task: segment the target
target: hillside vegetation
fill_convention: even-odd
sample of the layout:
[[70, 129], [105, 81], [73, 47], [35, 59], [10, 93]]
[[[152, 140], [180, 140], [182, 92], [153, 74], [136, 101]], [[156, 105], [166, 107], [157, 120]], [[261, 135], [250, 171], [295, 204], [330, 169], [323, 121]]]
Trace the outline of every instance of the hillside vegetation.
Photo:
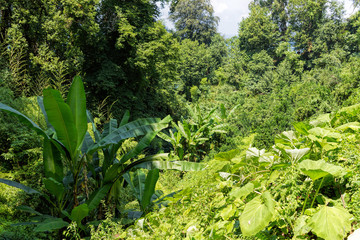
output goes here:
[[[345, 17], [343, 5], [335, 0], [253, 0], [249, 5], [250, 14], [240, 22], [237, 36], [226, 39], [216, 30], [219, 21], [209, 0], [139, 0], [134, 1], [94, 0], [67, 0], [45, 1], [0, 0], [0, 239], [332, 239], [344, 239], [360, 227], [360, 171], [359, 167], [360, 101], [360, 13], [357, 9], [359, 2], [354, 0], [352, 16]], [[163, 5], [168, 3], [170, 19], [174, 24], [175, 30], [168, 30], [158, 18]]]

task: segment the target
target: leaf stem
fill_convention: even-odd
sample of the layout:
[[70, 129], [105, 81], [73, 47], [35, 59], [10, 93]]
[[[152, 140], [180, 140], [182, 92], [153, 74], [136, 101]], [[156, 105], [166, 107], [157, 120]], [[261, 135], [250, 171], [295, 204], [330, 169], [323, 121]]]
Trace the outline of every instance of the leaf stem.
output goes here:
[[309, 197], [309, 194], [313, 186], [313, 181], [312, 181], [308, 190], [306, 194], [306, 198], [302, 209], [301, 215], [303, 215], [305, 210], [306, 204]]
[[316, 197], [317, 196], [320, 189], [323, 183], [324, 179], [324, 177], [323, 177], [317, 190], [312, 201], [312, 202], [310, 207], [311, 209], [315, 201]]

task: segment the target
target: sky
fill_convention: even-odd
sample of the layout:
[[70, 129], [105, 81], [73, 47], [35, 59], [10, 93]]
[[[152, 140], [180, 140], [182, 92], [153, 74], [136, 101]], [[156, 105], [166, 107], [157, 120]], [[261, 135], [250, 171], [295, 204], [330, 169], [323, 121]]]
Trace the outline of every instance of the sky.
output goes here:
[[[238, 25], [242, 19], [247, 17], [249, 13], [248, 6], [251, 0], [211, 0], [214, 10], [214, 15], [219, 17], [220, 21], [218, 27], [218, 32], [219, 32], [226, 37], [231, 37], [237, 35]], [[167, 20], [169, 8], [167, 7], [162, 10], [162, 14], [160, 18], [163, 19], [167, 28], [173, 28], [173, 24], [168, 20]], [[352, 14], [354, 10], [352, 6], [352, 0], [339, 0], [344, 3], [346, 13], [346, 17]]]

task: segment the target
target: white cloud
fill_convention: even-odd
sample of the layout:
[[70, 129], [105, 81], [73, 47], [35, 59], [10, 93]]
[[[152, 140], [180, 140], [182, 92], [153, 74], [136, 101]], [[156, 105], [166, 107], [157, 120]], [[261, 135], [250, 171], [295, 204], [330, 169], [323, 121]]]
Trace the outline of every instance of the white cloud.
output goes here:
[[212, 3], [214, 10], [217, 14], [221, 14], [223, 12], [228, 9], [228, 4], [221, 0], [212, 0]]
[[[211, 0], [214, 10], [214, 14], [220, 18], [218, 29], [219, 32], [227, 37], [231, 37], [237, 35], [239, 22], [244, 18], [248, 16], [249, 12], [248, 5], [253, 0]], [[351, 14], [355, 13], [354, 9], [352, 5], [352, 0], [338, 0], [344, 2], [344, 5], [346, 13], [346, 17], [350, 16]], [[168, 14], [167, 13], [169, 8], [168, 7], [162, 10], [163, 14], [162, 19], [166, 18]], [[167, 21], [166, 22], [166, 26], [170, 27], [174, 26]]]

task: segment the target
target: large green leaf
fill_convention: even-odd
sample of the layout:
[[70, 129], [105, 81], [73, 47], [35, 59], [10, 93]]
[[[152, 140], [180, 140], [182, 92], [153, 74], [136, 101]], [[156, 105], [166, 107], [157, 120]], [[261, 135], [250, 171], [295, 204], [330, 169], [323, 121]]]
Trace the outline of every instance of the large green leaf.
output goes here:
[[89, 212], [89, 208], [87, 204], [82, 204], [72, 209], [72, 210], [70, 218], [73, 221], [77, 222], [78, 226], [81, 225], [81, 220], [88, 216]]
[[33, 189], [29, 187], [14, 181], [9, 180], [0, 178], [0, 183], [3, 183], [8, 185], [14, 187], [18, 188], [24, 191], [28, 194], [42, 194], [36, 190]]
[[244, 236], [252, 236], [256, 234], [263, 229], [269, 224], [273, 217], [275, 213], [275, 202], [269, 192], [265, 192], [261, 195], [256, 197], [246, 204], [243, 212], [240, 217], [240, 224], [241, 230]]
[[200, 171], [205, 169], [206, 165], [201, 163], [190, 162], [184, 161], [148, 161], [146, 162], [142, 162], [137, 164], [135, 163], [137, 162], [133, 163], [133, 168], [141, 168], [152, 169], [169, 170], [190, 171]]
[[169, 116], [167, 116], [167, 117], [160, 121], [159, 123], [159, 127], [155, 130], [151, 132], [149, 132], [139, 141], [137, 145], [120, 159], [120, 163], [124, 163], [128, 160], [136, 156], [141, 153], [142, 150], [149, 146], [151, 142], [160, 131], [168, 126], [167, 124], [171, 121], [171, 117]]
[[90, 111], [88, 110], [86, 110], [87, 120], [89, 124], [90, 122], [92, 126], [92, 130], [94, 134], [95, 140], [96, 142], [100, 141], [101, 137], [101, 135], [99, 131], [98, 131], [94, 122], [94, 120]]
[[46, 188], [50, 193], [56, 197], [58, 201], [61, 201], [64, 195], [65, 191], [63, 184], [50, 177], [51, 178], [44, 178], [43, 182], [44, 182]]
[[143, 191], [143, 195], [141, 203], [142, 209], [144, 210], [149, 206], [151, 202], [151, 198], [153, 195], [155, 191], [155, 187], [159, 177], [159, 169], [153, 169], [148, 172], [145, 182], [145, 188], [141, 191]]
[[160, 122], [160, 119], [154, 118], [148, 118], [144, 119], [139, 119], [124, 125], [120, 127], [107, 136], [101, 139], [95, 144], [90, 148], [88, 149], [88, 153], [91, 154], [98, 150], [102, 148], [106, 148], [111, 145], [119, 143], [120, 141], [128, 138], [135, 137], [147, 134], [148, 132], [157, 131], [166, 127], [168, 123], [164, 122]]
[[331, 175], [335, 177], [343, 177], [346, 173], [345, 169], [342, 168], [342, 167], [327, 163], [323, 160], [316, 161], [308, 160], [303, 160], [298, 166], [299, 169], [306, 175], [307, 175], [314, 181], [317, 179], [324, 177], [328, 175]]
[[334, 130], [335, 129], [329, 128], [324, 128], [317, 127], [310, 129], [308, 132], [313, 135], [321, 138], [325, 138], [338, 139], [342, 137], [342, 135]]
[[37, 98], [38, 104], [44, 116], [47, 126], [48, 130], [50, 129], [52, 129], [50, 130], [55, 132], [55, 130], [51, 124], [49, 123], [47, 115], [45, 109], [43, 101], [43, 97], [42, 96], [38, 96]]
[[88, 133], [90, 132], [86, 132], [85, 136], [81, 149], [82, 153], [86, 153], [90, 147], [94, 145], [94, 142], [90, 134]]
[[51, 231], [63, 228], [69, 225], [69, 223], [64, 221], [60, 218], [48, 218], [43, 221], [39, 223], [37, 223], [37, 227], [35, 228], [34, 229], [35, 232], [42, 232]]
[[51, 89], [46, 89], [43, 91], [44, 99], [44, 105], [49, 121], [56, 131], [58, 140], [63, 143], [68, 150], [73, 157], [77, 147], [77, 132], [76, 127], [74, 122], [74, 118], [70, 108], [63, 100], [60, 93], [58, 91]]
[[310, 148], [304, 148], [302, 149], [285, 149], [285, 151], [288, 155], [292, 163], [296, 163], [304, 156], [310, 151]]
[[123, 126], [123, 125], [127, 124], [130, 117], [130, 113], [129, 110], [126, 110], [119, 125], [119, 127]]
[[18, 210], [34, 214], [40, 216], [44, 215], [39, 212], [28, 206], [20, 205], [22, 206], [18, 206], [17, 208]]
[[45, 138], [44, 140], [43, 155], [43, 161], [44, 167], [45, 177], [49, 178], [51, 177], [58, 181], [58, 182], [62, 182], [64, 175], [63, 165], [62, 160], [61, 154], [57, 147], [55, 146], [53, 142]]
[[86, 201], [87, 207], [88, 205], [89, 211], [90, 211], [94, 210], [99, 204], [100, 202], [106, 195], [109, 191], [111, 187], [112, 184], [107, 184], [98, 189], [90, 195], [89, 199]]
[[297, 137], [294, 131], [285, 131], [280, 134], [277, 135], [275, 139], [275, 143], [278, 144], [282, 144], [287, 146], [294, 147], [296, 142], [298, 141]]
[[76, 76], [73, 81], [70, 88], [69, 92], [67, 96], [67, 103], [70, 107], [72, 114], [74, 118], [74, 123], [76, 127], [77, 133], [77, 147], [75, 148], [79, 148], [82, 143], [83, 140], [87, 130], [87, 126], [86, 103], [86, 99], [84, 87], [81, 78], [82, 77]]
[[244, 186], [240, 188], [241, 187], [233, 187], [229, 194], [229, 198], [236, 198], [234, 199], [246, 197], [248, 195], [253, 192], [254, 188], [254, 184], [250, 182], [251, 183], [248, 183]]
[[309, 226], [311, 227], [313, 232], [319, 237], [324, 238], [322, 239], [340, 240], [344, 239], [347, 235], [347, 234], [351, 229], [351, 221], [352, 215], [344, 208], [338, 207], [336, 206], [332, 207], [326, 206], [322, 206], [318, 212], [311, 218], [309, 222]]
[[262, 149], [260, 150], [254, 147], [250, 147], [252, 148], [247, 149], [246, 154], [246, 158], [249, 159], [254, 158], [258, 158], [262, 156], [265, 152], [265, 149]]
[[144, 169], [138, 169], [134, 172], [128, 172], [123, 175], [124, 178], [129, 185], [133, 192], [135, 197], [136, 197], [140, 204], [141, 206], [141, 202], [143, 198], [145, 186], [146, 179], [146, 175]]
[[104, 125], [104, 129], [101, 135], [102, 138], [106, 137], [108, 135], [117, 129], [117, 126], [118, 124], [116, 119], [109, 119], [111, 120]]
[[2, 110], [11, 114], [15, 116], [23, 123], [38, 134], [44, 136], [45, 138], [49, 138], [48, 137], [44, 130], [42, 130], [39, 126], [26, 116], [18, 111], [2, 103], [0, 103], [0, 110]]

